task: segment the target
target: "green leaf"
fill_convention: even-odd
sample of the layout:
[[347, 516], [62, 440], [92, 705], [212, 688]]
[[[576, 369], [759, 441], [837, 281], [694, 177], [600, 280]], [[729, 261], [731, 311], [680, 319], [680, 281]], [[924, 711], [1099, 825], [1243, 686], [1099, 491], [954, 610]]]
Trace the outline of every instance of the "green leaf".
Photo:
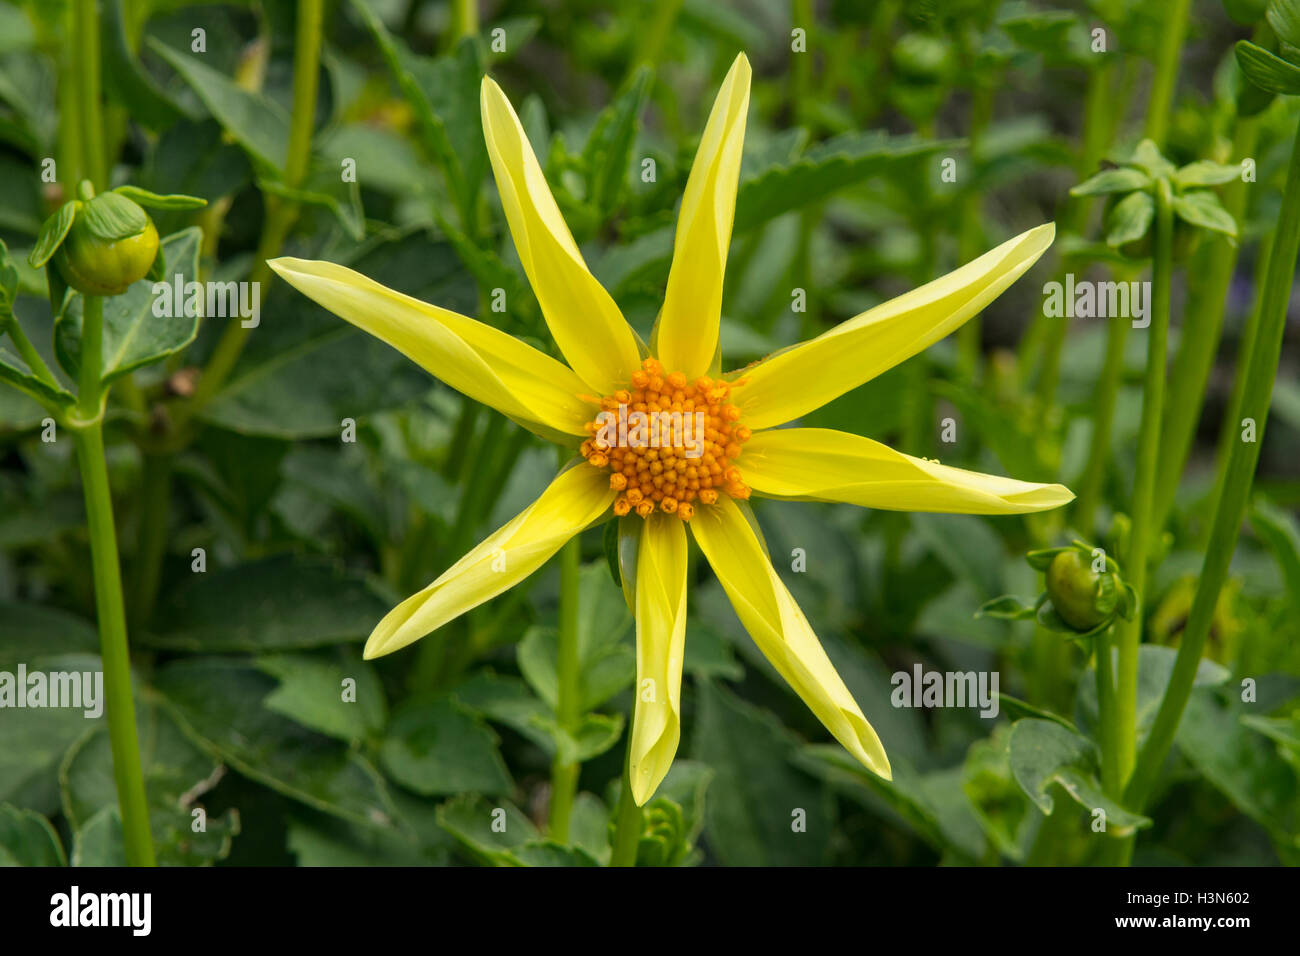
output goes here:
[[1106, 241], [1109, 246], [1116, 248], [1141, 238], [1146, 234], [1154, 218], [1155, 207], [1154, 200], [1147, 192], [1135, 192], [1124, 198], [1113, 207], [1107, 217], [1106, 226]]
[[[1031, 826], [1034, 817], [1032, 805], [1014, 778], [1010, 760], [1010, 739], [1013, 725], [999, 724], [988, 739], [974, 741], [969, 748], [962, 766], [961, 786], [986, 836], [1002, 855], [1022, 863], [1028, 850], [1027, 843], [1035, 829]], [[1003, 696], [1004, 703], [1013, 699]], [[1009, 717], [1012, 709], [1007, 707]]]
[[[1145, 643], [1139, 647], [1136, 723], [1139, 748], [1145, 739], [1166, 689], [1176, 658], [1176, 649]], [[1074, 713], [1077, 725], [1082, 732], [1095, 737], [1098, 720], [1095, 669], [1088, 669], [1077, 685]], [[1204, 658], [1200, 663], [1194, 682], [1196, 686], [1211, 686], [1224, 682], [1229, 674], [1221, 665]]]
[[1242, 812], [1266, 828], [1280, 841], [1292, 847], [1300, 847], [1300, 779], [1295, 768], [1279, 755], [1274, 742], [1248, 728], [1243, 722], [1245, 708], [1234, 699], [1226, 699], [1212, 688], [1200, 688], [1190, 695], [1176, 738], [1179, 749], [1197, 771], [1219, 790]]
[[77, 218], [83, 228], [92, 236], [102, 242], [109, 243], [139, 235], [147, 228], [149, 220], [143, 209], [129, 198], [116, 192], [105, 192], [84, 203]]
[[[213, 758], [196, 747], [150, 698], [137, 702], [137, 720], [151, 829], [158, 862], [162, 865], [209, 865], [226, 857], [241, 826], [238, 811], [232, 808], [218, 815], [207, 815], [201, 796], [216, 786], [224, 771]], [[116, 810], [118, 803], [110, 738], [103, 726], [95, 734], [80, 741], [69, 753], [59, 772], [65, 814], [77, 837], [83, 857], [87, 852], [86, 841], [99, 844], [94, 853], [126, 856], [119, 829], [102, 820], [92, 826], [104, 809]], [[196, 829], [196, 810], [202, 811], [203, 827]]]
[[1260, 47], [1246, 40], [1239, 40], [1235, 47], [1237, 61], [1243, 73], [1249, 81], [1259, 88], [1268, 92], [1288, 95], [1300, 93], [1300, 68]]
[[128, 36], [125, 0], [108, 0], [102, 5], [103, 57], [103, 82], [107, 97], [125, 107], [132, 120], [154, 130], [164, 129], [183, 117], [183, 113], [159, 88], [151, 76], [142, 66], [132, 49]]
[[293, 814], [288, 821], [287, 849], [296, 856], [299, 867], [353, 867], [447, 865], [451, 860], [445, 849], [416, 846], [406, 834], [370, 827], [364, 827], [337, 818], [305, 812]]
[[1016, 781], [1044, 815], [1050, 814], [1055, 806], [1050, 791], [1051, 784], [1059, 784], [1070, 797], [1091, 813], [1099, 809], [1105, 812], [1106, 834], [1113, 836], [1127, 836], [1136, 829], [1152, 825], [1149, 818], [1128, 811], [1105, 795], [1097, 779], [1098, 759], [1096, 749], [1091, 741], [1050, 720], [1024, 719], [1013, 724], [1009, 747], [1010, 765]]
[[1220, 185], [1241, 180], [1242, 171], [1239, 166], [1222, 164], [1206, 160], [1191, 163], [1177, 170], [1173, 178], [1174, 185], [1180, 189]]
[[275, 170], [282, 171], [287, 160], [290, 122], [287, 113], [276, 103], [263, 95], [244, 89], [220, 72], [208, 66], [195, 57], [179, 52], [151, 37], [149, 41], [151, 47], [176, 70], [220, 124], [254, 159]]
[[[310, 188], [292, 188], [274, 179], [262, 178], [257, 181], [258, 188], [268, 194], [275, 195], [295, 203], [323, 208], [332, 214], [353, 241], [360, 242], [365, 236], [364, 210], [361, 201], [360, 185], [358, 181], [343, 182], [334, 171], [329, 178], [316, 177]], [[331, 195], [330, 189], [340, 195]]]
[[1251, 524], [1257, 535], [1273, 555], [1282, 572], [1293, 611], [1300, 620], [1300, 526], [1293, 515], [1262, 498], [1256, 498], [1250, 516]]
[[[4, 382], [38, 400], [57, 406], [70, 406], [76, 402], [75, 396], [61, 387], [53, 387], [31, 371], [23, 359], [9, 351], [5, 345], [0, 344], [0, 382]], [[0, 332], [5, 323], [0, 319]]]
[[463, 223], [470, 221], [469, 211], [473, 209], [487, 164], [487, 157], [480, 116], [479, 93], [484, 69], [478, 40], [472, 36], [463, 38], [452, 53], [435, 59], [416, 55], [388, 32], [380, 19], [364, 0], [353, 0], [353, 9], [370, 30], [399, 88], [415, 113], [425, 146], [440, 165], [448, 181], [449, 191], [460, 203]]
[[[635, 653], [627, 637], [632, 625], [632, 618], [619, 590], [609, 585], [606, 568], [598, 561], [583, 566], [580, 573], [578, 636], [579, 672], [579, 709], [584, 713], [594, 710], [615, 694], [632, 683], [635, 673]], [[557, 687], [556, 668], [558, 637], [554, 627], [534, 627], [528, 631], [518, 648], [518, 660], [521, 672], [540, 697], [554, 709], [557, 705]]]
[[1134, 150], [1130, 161], [1144, 170], [1154, 178], [1166, 178], [1172, 176], [1176, 171], [1174, 166], [1164, 156], [1157, 145], [1151, 139], [1142, 139]]
[[846, 187], [907, 164], [913, 164], [939, 151], [957, 149], [958, 140], [925, 141], [908, 137], [891, 137], [882, 133], [852, 133], [843, 135], [812, 147], [793, 163], [771, 167], [739, 185], [734, 228], [737, 234], [762, 224], [787, 212], [808, 206]]
[[1265, 15], [1268, 23], [1280, 41], [1292, 47], [1300, 47], [1300, 0], [1270, 0]]
[[423, 796], [430, 796], [476, 792], [492, 794], [508, 793], [513, 784], [499, 752], [496, 734], [446, 696], [432, 697], [426, 695], [407, 699], [394, 714], [379, 752], [380, 766], [394, 781]]
[[46, 219], [42, 225], [35, 244], [29, 254], [28, 263], [34, 268], [40, 268], [48, 262], [66, 237], [82, 204], [75, 199], [63, 204], [57, 212]]
[[1034, 606], [1023, 604], [1020, 599], [1012, 595], [1004, 595], [986, 602], [976, 612], [977, 617], [991, 617], [1012, 620], [1023, 620], [1035, 617], [1036, 610]]
[[1006, 694], [999, 693], [998, 697], [1003, 711], [1013, 721], [1027, 717], [1047, 720], [1057, 723], [1073, 733], [1078, 733], [1076, 726], [1064, 717]]
[[361, 658], [354, 648], [346, 647], [331, 655], [281, 654], [257, 657], [256, 662], [258, 669], [280, 680], [280, 686], [265, 699], [264, 706], [309, 728], [347, 742], [359, 743], [382, 730], [387, 716], [387, 707], [382, 685], [372, 665]]
[[1197, 190], [1172, 197], [1172, 209], [1179, 218], [1192, 225], [1218, 232], [1235, 238], [1237, 234], [1237, 225], [1233, 217], [1222, 205], [1216, 194], [1207, 190]]
[[1125, 192], [1146, 189], [1152, 185], [1152, 178], [1140, 170], [1129, 167], [1104, 170], [1072, 188], [1069, 193], [1073, 196], [1083, 196]]
[[207, 206], [207, 200], [199, 197], [182, 194], [174, 194], [160, 195], [132, 185], [125, 185], [115, 188], [114, 193], [121, 195], [142, 206], [170, 210], [185, 210], [201, 208]]
[[[160, 295], [154, 295], [154, 282], [147, 278], [134, 282], [122, 295], [103, 298], [103, 383], [111, 382], [136, 369], [153, 364], [184, 349], [197, 335], [199, 316], [188, 304], [189, 296], [182, 294], [179, 311], [174, 303], [176, 275], [180, 275], [182, 293], [186, 284], [197, 279], [202, 233], [198, 227], [191, 227], [166, 238], [160, 245], [160, 251], [169, 267], [165, 279], [168, 290]], [[55, 344], [60, 363], [71, 377], [79, 374], [84, 299], [79, 292], [70, 297], [55, 323]]]
[[304, 728], [264, 707], [264, 699], [276, 689], [276, 681], [238, 659], [200, 658], [169, 663], [155, 674], [155, 684], [183, 732], [203, 749], [251, 779], [290, 798], [327, 813], [370, 826], [393, 826], [395, 812], [380, 773], [362, 756], [344, 744]]
[[[708, 681], [697, 683], [696, 704], [698, 708], [692, 756], [715, 769], [707, 811], [706, 839], [712, 852], [726, 865], [815, 865], [827, 862], [835, 812], [827, 791], [793, 764], [799, 745], [774, 716], [747, 703]], [[802, 817], [807, 828], [797, 833], [791, 823]]]
[[0, 804], [0, 867], [9, 866], [47, 867], [67, 865], [67, 859], [57, 834], [50, 822], [43, 815], [7, 804]]
[[229, 568], [193, 574], [192, 579], [163, 600], [155, 616], [156, 630], [132, 635], [144, 645], [180, 652], [208, 652], [298, 650], [364, 639], [390, 608], [387, 600], [377, 595], [366, 581], [324, 558], [281, 555]]
[[588, 180], [587, 198], [600, 215], [608, 215], [617, 209], [627, 185], [631, 155], [639, 125], [639, 118], [651, 85], [652, 73], [648, 67], [642, 65], [631, 76], [622, 92], [599, 115], [583, 149], [583, 160], [586, 167]]
[[1003, 590], [1000, 561], [990, 560], [990, 555], [1001, 554], [1002, 543], [987, 521], [973, 515], [916, 513], [909, 516], [919, 538], [927, 544], [933, 554], [960, 580], [969, 581], [983, 598], [990, 598]]
[[1057, 555], [1073, 549], [1071, 546], [1058, 547], [1038, 550], [1028, 552], [1025, 557], [1028, 564], [1036, 570], [1043, 571], [1047, 570]]
[[565, 847], [548, 840], [541, 839], [539, 832], [522, 812], [508, 802], [498, 800], [495, 806], [479, 796], [455, 798], [440, 805], [437, 815], [438, 823], [467, 851], [477, 860], [495, 866], [597, 866], [597, 860], [580, 847]]

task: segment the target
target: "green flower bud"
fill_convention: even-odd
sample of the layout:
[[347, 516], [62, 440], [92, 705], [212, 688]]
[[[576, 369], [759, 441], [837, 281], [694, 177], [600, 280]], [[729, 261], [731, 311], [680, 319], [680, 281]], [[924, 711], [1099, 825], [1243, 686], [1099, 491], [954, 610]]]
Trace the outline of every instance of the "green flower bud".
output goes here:
[[1062, 620], [1078, 631], [1090, 631], [1114, 615], [1120, 600], [1120, 591], [1113, 574], [1108, 571], [1098, 573], [1092, 569], [1087, 556], [1076, 549], [1062, 551], [1054, 557], [1046, 572], [1046, 589], [1052, 605]]
[[112, 296], [121, 294], [132, 284], [148, 274], [158, 254], [159, 236], [151, 219], [137, 203], [117, 193], [105, 193], [83, 202], [64, 240], [55, 254], [55, 263], [68, 285], [86, 295]]

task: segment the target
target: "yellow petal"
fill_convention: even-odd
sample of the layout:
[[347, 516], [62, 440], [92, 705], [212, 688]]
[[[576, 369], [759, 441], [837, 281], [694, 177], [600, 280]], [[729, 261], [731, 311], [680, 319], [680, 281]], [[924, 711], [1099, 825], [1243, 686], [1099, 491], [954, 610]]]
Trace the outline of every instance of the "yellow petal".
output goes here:
[[908, 456], [871, 439], [834, 430], [811, 428], [786, 428], [756, 432], [746, 444], [739, 464], [745, 481], [754, 491], [770, 497], [843, 502], [885, 510], [977, 514], [1015, 514], [1046, 510], [1062, 506], [1075, 496], [1061, 484], [1042, 484], [968, 471]]
[[708, 372], [717, 350], [724, 275], [733, 222], [749, 98], [751, 71], [746, 56], [738, 55], [715, 100], [685, 188], [678, 219], [672, 265], [656, 334], [656, 353], [667, 371], [682, 370], [689, 380]]
[[637, 675], [629, 770], [633, 796], [637, 805], [643, 805], [654, 793], [671, 766], [680, 738], [680, 695], [686, 623], [687, 543], [682, 520], [657, 512], [647, 517], [638, 548], [636, 591]]
[[400, 351], [442, 381], [471, 398], [495, 408], [524, 425], [535, 424], [567, 434], [584, 434], [584, 423], [591, 418], [591, 407], [576, 397], [587, 389], [582, 381], [564, 364], [494, 327], [397, 292], [354, 271], [334, 263], [280, 257], [268, 262], [278, 275], [321, 306]]
[[773, 568], [746, 516], [730, 498], [723, 497], [714, 505], [700, 508], [690, 523], [691, 532], [713, 568], [743, 625], [772, 665], [838, 741], [867, 768], [888, 780], [892, 774], [882, 743], [839, 676], [794, 599]]
[[459, 560], [428, 587], [406, 599], [383, 618], [369, 638], [363, 655], [368, 659], [388, 654], [429, 634], [451, 620], [517, 584], [540, 567], [573, 536], [599, 517], [611, 505], [616, 493], [609, 488], [608, 475], [581, 462], [558, 475], [535, 502]]
[[635, 337], [610, 295], [590, 273], [548, 187], [541, 168], [510, 103], [495, 82], [485, 76], [481, 90], [481, 109], [485, 138], [500, 197], [516, 248], [550, 329], [565, 358], [583, 381], [599, 394], [609, 394], [628, 383], [641, 362]]
[[747, 383], [736, 391], [734, 401], [741, 407], [745, 424], [754, 429], [778, 426], [817, 408], [930, 346], [976, 315], [1031, 266], [1050, 245], [1054, 236], [1054, 224], [1046, 224], [1019, 235], [953, 272], [846, 321], [818, 337], [777, 353], [743, 373]]

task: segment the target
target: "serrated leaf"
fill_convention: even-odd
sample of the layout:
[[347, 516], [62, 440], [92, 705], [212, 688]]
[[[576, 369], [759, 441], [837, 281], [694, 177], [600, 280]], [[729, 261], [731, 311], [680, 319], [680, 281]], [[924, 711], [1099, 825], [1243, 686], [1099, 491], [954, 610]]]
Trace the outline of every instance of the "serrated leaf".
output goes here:
[[242, 88], [228, 77], [193, 57], [173, 49], [153, 38], [149, 38], [150, 46], [176, 70], [225, 130], [256, 160], [281, 172], [287, 159], [290, 121], [287, 114], [277, 103], [262, 95]]
[[1098, 755], [1092, 742], [1053, 721], [1031, 718], [1018, 721], [1013, 725], [1009, 746], [1011, 769], [1018, 784], [1045, 815], [1052, 813], [1054, 801], [1050, 793], [1050, 786], [1057, 783], [1077, 803], [1090, 812], [1104, 810], [1107, 835], [1121, 837], [1152, 824], [1150, 818], [1128, 811], [1103, 793], [1097, 779]]
[[1144, 192], [1135, 192], [1121, 200], [1110, 212], [1107, 218], [1107, 228], [1106, 243], [1112, 247], [1118, 247], [1141, 238], [1146, 234], [1153, 220], [1155, 209], [1154, 201], [1150, 195]]
[[1179, 218], [1192, 225], [1218, 232], [1235, 238], [1237, 234], [1237, 225], [1231, 214], [1223, 207], [1216, 194], [1207, 190], [1198, 190], [1172, 197], [1172, 210]]
[[1238, 64], [1246, 78], [1253, 84], [1266, 92], [1289, 95], [1300, 93], [1300, 68], [1249, 41], [1241, 40], [1235, 45], [1235, 52]]
[[259, 656], [256, 660], [257, 668], [281, 681], [279, 687], [265, 698], [264, 706], [311, 729], [351, 743], [358, 743], [382, 730], [387, 716], [387, 708], [382, 685], [373, 667], [354, 648], [341, 648], [334, 655], [282, 654]]
[[[154, 294], [154, 281], [147, 278], [134, 282], [122, 295], [103, 298], [103, 382], [110, 382], [138, 368], [155, 363], [182, 350], [192, 342], [197, 334], [199, 318], [187, 305], [190, 296], [182, 294], [179, 311], [174, 301], [175, 275], [180, 274], [182, 293], [186, 284], [197, 279], [202, 232], [198, 227], [191, 227], [166, 238], [160, 245], [160, 252], [170, 266], [164, 279], [168, 286], [162, 316], [154, 312], [160, 298]], [[74, 378], [79, 374], [84, 298], [78, 293], [70, 297], [55, 322], [55, 343], [60, 365]]]
[[514, 785], [499, 752], [496, 735], [450, 698], [421, 696], [407, 699], [394, 714], [379, 752], [380, 767], [396, 782], [422, 796], [448, 795], [472, 792], [494, 794], [508, 793]]
[[1142, 171], [1128, 167], [1104, 170], [1072, 188], [1069, 193], [1073, 196], [1082, 196], [1126, 192], [1149, 188], [1152, 183], [1151, 177]]
[[182, 731], [204, 750], [232, 766], [242, 774], [290, 798], [327, 813], [372, 826], [392, 826], [395, 813], [384, 780], [366, 758], [343, 743], [304, 728], [264, 707], [263, 699], [276, 689], [276, 680], [257, 671], [244, 660], [206, 657], [171, 662], [156, 673], [154, 683]]
[[615, 210], [627, 183], [630, 157], [638, 129], [640, 113], [649, 91], [652, 74], [648, 67], [642, 66], [636, 70], [623, 91], [599, 115], [583, 150], [583, 158], [588, 178], [587, 197], [598, 213], [607, 215]]
[[143, 644], [178, 652], [210, 652], [296, 650], [364, 639], [390, 607], [363, 579], [322, 558], [283, 555], [196, 575], [163, 600], [154, 619], [159, 623], [153, 632], [139, 632], [132, 637]]
[[43, 815], [7, 804], [0, 804], [0, 867], [9, 866], [45, 867], [67, 866], [67, 859], [57, 834], [50, 822]]
[[734, 229], [738, 233], [757, 226], [785, 213], [815, 203], [837, 191], [908, 162], [914, 163], [941, 150], [951, 150], [959, 145], [958, 140], [925, 141], [908, 137], [891, 137], [882, 133], [854, 133], [843, 135], [812, 147], [793, 163], [772, 167], [741, 183], [737, 198]]

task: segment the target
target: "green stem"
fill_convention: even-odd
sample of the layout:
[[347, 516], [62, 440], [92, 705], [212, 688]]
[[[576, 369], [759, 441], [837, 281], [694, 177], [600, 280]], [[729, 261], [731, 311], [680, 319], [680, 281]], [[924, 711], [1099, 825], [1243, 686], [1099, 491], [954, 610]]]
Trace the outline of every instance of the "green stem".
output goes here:
[[[1132, 529], [1124, 567], [1142, 605], [1147, 604], [1147, 565], [1152, 532], [1153, 495], [1158, 458], [1166, 372], [1166, 357], [1170, 312], [1173, 218], [1169, 183], [1162, 179], [1156, 184], [1156, 215], [1154, 239], [1152, 313], [1148, 344], [1143, 404], [1131, 511]], [[1123, 621], [1119, 628], [1116, 714], [1119, 781], [1126, 782], [1133, 769], [1136, 747], [1136, 718], [1139, 646], [1141, 638], [1144, 607], [1140, 608], [1131, 621]]]
[[84, 175], [99, 189], [109, 188], [108, 175], [105, 168], [106, 160], [101, 94], [101, 65], [99, 17], [97, 0], [74, 0], [71, 24], [76, 63], [76, 80], [81, 112], [83, 160]]
[[1162, 43], [1159, 50], [1148, 106], [1146, 121], [1146, 136], [1158, 145], [1163, 145], [1174, 94], [1179, 65], [1179, 57], [1186, 32], [1190, 0], [1172, 0], [1162, 19]]
[[477, 4], [477, 0], [454, 0], [452, 7], [452, 31], [453, 43], [464, 37], [476, 35], [479, 31], [479, 16]]
[[[580, 675], [578, 632], [580, 549], [580, 539], [576, 536], [562, 547], [560, 554], [560, 600], [557, 657], [557, 720], [562, 731], [573, 733], [581, 720]], [[552, 767], [552, 783], [549, 821], [551, 838], [561, 843], [568, 843], [571, 814], [576, 794], [580, 765], [576, 760], [566, 760], [558, 752]]]
[[[974, 187], [974, 183], [968, 183], [962, 202], [959, 241], [961, 264], [971, 261], [979, 255], [982, 239], [980, 224], [983, 194]], [[973, 176], [975, 161], [985, 130], [992, 118], [994, 91], [991, 85], [977, 81], [972, 97], [968, 134], [970, 163], [969, 176]], [[959, 369], [964, 377], [969, 379], [978, 373], [981, 351], [981, 322], [978, 313], [962, 325], [958, 332]]]
[[161, 566], [166, 552], [171, 486], [172, 456], [146, 453], [144, 457], [141, 491], [142, 511], [135, 568], [133, 622], [137, 626], [147, 625], [156, 601], [161, 577]]
[[[284, 182], [291, 189], [299, 187], [306, 175], [311, 155], [312, 132], [316, 111], [324, 0], [298, 0], [296, 28], [292, 111], [287, 155], [284, 170]], [[231, 321], [224, 330], [203, 372], [193, 397], [177, 414], [178, 429], [211, 401], [226, 382], [246, 344], [251, 329], [239, 321]], [[266, 198], [266, 218], [249, 279], [260, 290], [266, 289], [274, 276], [266, 261], [278, 255], [299, 213], [299, 204], [269, 194]]]
[[1126, 318], [1112, 319], [1107, 334], [1107, 345], [1102, 372], [1097, 383], [1092, 404], [1094, 411], [1090, 451], [1083, 475], [1080, 481], [1078, 497], [1075, 506], [1074, 526], [1086, 537], [1093, 537], [1096, 508], [1100, 500], [1111, 444], [1111, 435], [1116, 399], [1123, 376], [1125, 351], [1131, 324]]
[[1103, 790], [1108, 794], [1116, 795], [1121, 792], [1118, 740], [1119, 736], [1115, 676], [1111, 650], [1114, 646], [1113, 628], [1108, 628], [1095, 637], [1095, 675], [1098, 703], [1098, 722]]
[[12, 314], [5, 316], [0, 315], [0, 336], [7, 332], [30, 370], [44, 383], [54, 388], [61, 388], [57, 380], [25, 334], [16, 316]]
[[131, 682], [130, 661], [118, 550], [104, 448], [102, 414], [102, 298], [85, 295], [84, 304], [78, 420], [73, 430], [84, 493], [105, 688], [105, 704], [127, 862], [135, 866], [153, 866], [154, 858], [137, 733]]
[[[1158, 534], [1167, 521], [1178, 485], [1189, 457], [1210, 373], [1220, 341], [1229, 287], [1237, 265], [1239, 245], [1217, 237], [1206, 251], [1210, 261], [1198, 274], [1201, 278], [1196, 290], [1188, 298], [1189, 305], [1177, 354], [1171, 368], [1166, 420], [1161, 432], [1161, 448], [1156, 484], [1153, 532]], [[1237, 121], [1232, 154], [1234, 159], [1254, 155], [1259, 124], [1252, 118], [1242, 118]], [[1223, 205], [1235, 220], [1241, 221], [1246, 201], [1246, 183], [1238, 180], [1224, 187]]]
[[[611, 851], [610, 867], [635, 867], [638, 847], [642, 830], [642, 809], [635, 803], [626, 762], [616, 811], [615, 828]], [[629, 730], [629, 751], [631, 739]]]
[[1125, 791], [1125, 804], [1139, 811], [1145, 807], [1176, 732], [1193, 685], [1222, 586], [1225, 581], [1245, 513], [1266, 425], [1285, 330], [1289, 299], [1300, 248], [1300, 131], [1298, 127], [1290, 159], [1281, 212], [1276, 229], [1261, 304], [1259, 329], [1249, 353], [1239, 358], [1239, 375], [1244, 379], [1241, 414], [1257, 424], [1253, 441], [1234, 441], [1229, 454], [1225, 479], [1216, 502], [1210, 541], [1204, 557], [1196, 594], [1178, 649], [1173, 671], [1142, 751], [1142, 757]]

